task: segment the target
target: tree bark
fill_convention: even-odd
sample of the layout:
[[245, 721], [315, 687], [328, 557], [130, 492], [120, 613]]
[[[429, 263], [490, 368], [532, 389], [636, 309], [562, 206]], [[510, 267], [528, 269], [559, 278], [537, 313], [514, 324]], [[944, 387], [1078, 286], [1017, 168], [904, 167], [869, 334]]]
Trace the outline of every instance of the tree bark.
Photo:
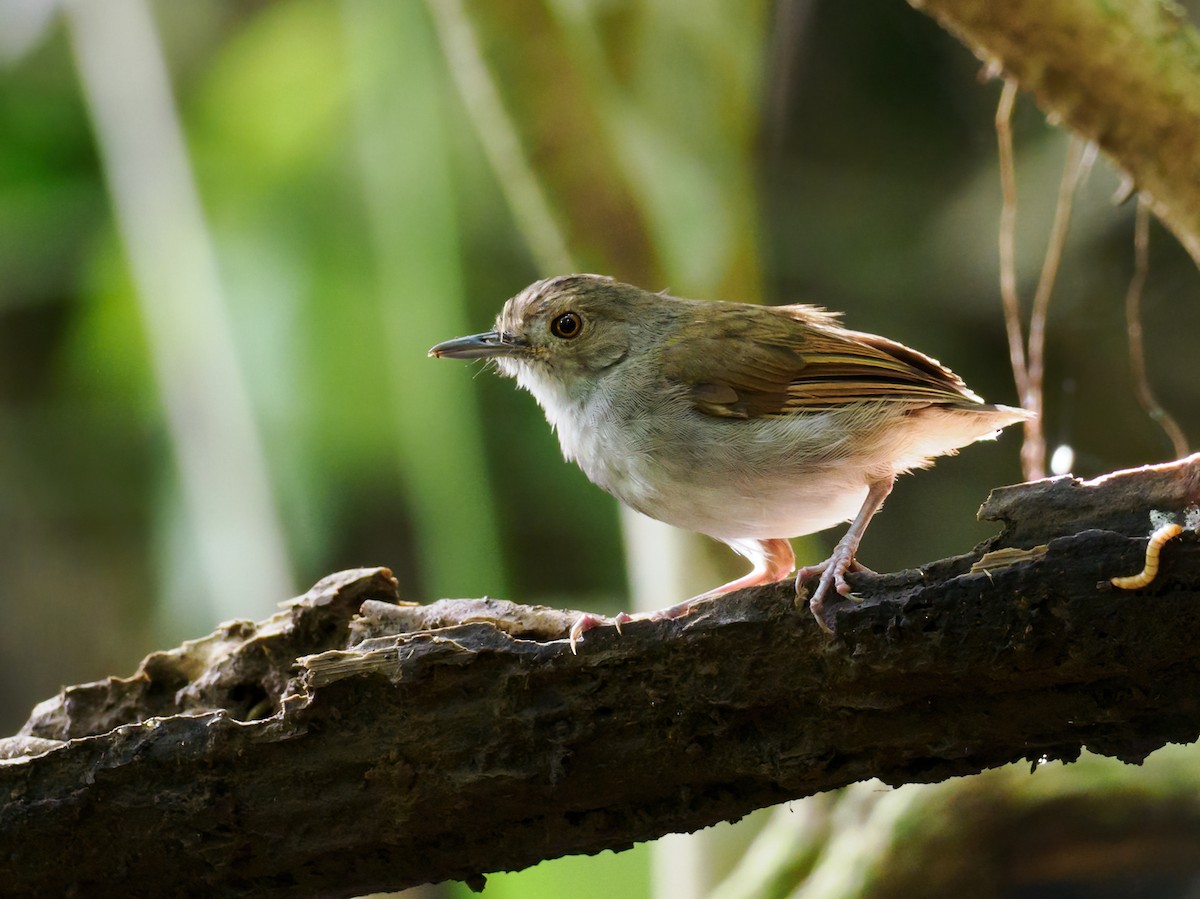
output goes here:
[[625, 847], [669, 832], [693, 830], [764, 807], [876, 776], [891, 784], [937, 781], [1023, 759], [1075, 759], [1083, 748], [1136, 763], [1167, 742], [1192, 742], [1200, 730], [1200, 548], [1192, 531], [1163, 547], [1158, 577], [1139, 591], [1116, 590], [1106, 579], [1141, 569], [1153, 510], [1178, 517], [1200, 498], [1199, 456], [1084, 482], [1064, 477], [995, 491], [980, 513], [1006, 525], [1002, 534], [973, 552], [915, 570], [854, 580], [862, 602], [845, 601], [836, 611], [837, 637], [827, 640], [787, 582], [723, 597], [684, 619], [591, 630], [574, 656], [564, 637], [575, 613], [489, 600], [443, 600], [428, 606], [402, 603], [385, 568], [331, 575], [264, 623], [230, 622], [208, 637], [147, 658], [134, 676], [72, 687], [38, 707], [0, 765], [0, 838], [7, 895], [202, 895], [231, 891], [253, 896], [353, 895], [454, 878], [480, 885], [484, 872], [519, 869], [546, 858]]
[[911, 5], [928, 13], [985, 61], [1031, 93], [1047, 116], [1098, 145], [1150, 199], [1154, 211], [1173, 232], [1194, 259], [1200, 264], [1200, 180], [1196, 176], [1196, 161], [1200, 156], [1200, 36], [1177, 5], [1156, 0], [1053, 0], [910, 0]]

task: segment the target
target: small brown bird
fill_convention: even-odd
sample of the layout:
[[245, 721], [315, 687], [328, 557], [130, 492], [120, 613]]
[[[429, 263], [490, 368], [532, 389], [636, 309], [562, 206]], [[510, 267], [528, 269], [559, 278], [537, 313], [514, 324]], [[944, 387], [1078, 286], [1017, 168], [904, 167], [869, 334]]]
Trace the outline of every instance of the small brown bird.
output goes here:
[[823, 609], [830, 591], [849, 593], [845, 572], [861, 569], [854, 557], [866, 527], [891, 491], [896, 476], [1030, 417], [1024, 410], [984, 403], [960, 378], [937, 361], [893, 340], [840, 327], [836, 314], [808, 305], [772, 306], [680, 299], [594, 275], [578, 274], [536, 282], [506, 303], [492, 331], [437, 344], [431, 356], [489, 360], [535, 396], [558, 435], [565, 458], [577, 462], [593, 482], [644, 515], [721, 540], [754, 564], [750, 574], [665, 609], [607, 619], [584, 614], [570, 631], [572, 649], [585, 631], [601, 624], [685, 616], [701, 601], [790, 576], [795, 560], [788, 538], [813, 533], [847, 520], [852, 524], [827, 561], [798, 570], [797, 591], [818, 578], [809, 605], [821, 628], [832, 634]]

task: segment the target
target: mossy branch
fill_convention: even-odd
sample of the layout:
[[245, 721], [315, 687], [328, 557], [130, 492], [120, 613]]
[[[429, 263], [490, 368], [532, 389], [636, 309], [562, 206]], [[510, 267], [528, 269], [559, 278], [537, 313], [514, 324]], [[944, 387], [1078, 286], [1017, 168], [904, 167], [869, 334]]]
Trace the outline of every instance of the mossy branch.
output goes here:
[[1200, 264], [1200, 179], [1196, 178], [1196, 160], [1200, 158], [1200, 36], [1177, 5], [1159, 0], [1054, 0], [910, 0], [911, 5], [930, 14], [978, 55], [1031, 94], [1048, 117], [1098, 145], [1132, 180], [1137, 189], [1149, 197], [1153, 211], [1174, 233], [1193, 258]]

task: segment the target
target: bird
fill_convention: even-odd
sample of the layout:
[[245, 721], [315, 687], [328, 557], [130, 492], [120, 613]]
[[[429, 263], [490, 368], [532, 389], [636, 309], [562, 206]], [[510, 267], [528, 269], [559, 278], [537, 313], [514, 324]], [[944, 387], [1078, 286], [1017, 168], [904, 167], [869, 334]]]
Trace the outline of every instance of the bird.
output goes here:
[[1024, 409], [986, 403], [942, 363], [895, 340], [842, 327], [839, 315], [816, 305], [768, 305], [679, 298], [593, 274], [573, 274], [536, 281], [505, 303], [491, 331], [445, 341], [429, 349], [429, 356], [487, 360], [535, 398], [557, 436], [565, 459], [577, 463], [591, 481], [632, 509], [663, 522], [722, 541], [752, 564], [750, 573], [664, 609], [605, 618], [585, 612], [569, 631], [572, 652], [591, 628], [645, 619], [660, 620], [685, 617], [699, 604], [732, 592], [789, 578], [796, 569], [790, 539], [851, 522], [828, 559], [795, 572], [798, 598], [815, 582], [808, 598], [811, 613], [825, 634], [835, 633], [825, 611], [830, 595], [851, 593], [846, 573], [866, 570], [855, 558], [864, 533], [902, 473], [930, 466], [933, 460], [1031, 417]]

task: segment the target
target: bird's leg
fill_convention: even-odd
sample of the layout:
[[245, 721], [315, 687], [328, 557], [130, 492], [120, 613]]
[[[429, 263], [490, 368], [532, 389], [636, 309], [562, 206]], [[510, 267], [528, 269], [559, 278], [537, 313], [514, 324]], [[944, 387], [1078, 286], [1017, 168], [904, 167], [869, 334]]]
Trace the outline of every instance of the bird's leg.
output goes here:
[[831, 586], [841, 595], [848, 594], [852, 589], [845, 579], [846, 572], [853, 570], [868, 571], [854, 559], [865, 530], [892, 490], [895, 476], [870, 482], [867, 496], [860, 510], [828, 559], [816, 565], [803, 567], [797, 572], [796, 583], [797, 594], [803, 589], [805, 582], [819, 576], [819, 581], [809, 600], [810, 609], [822, 629], [829, 635], [833, 635], [833, 630], [824, 618], [824, 605]]
[[751, 573], [664, 609], [633, 614], [621, 613], [611, 619], [586, 613], [580, 616], [571, 629], [569, 635], [572, 652], [576, 652], [576, 645], [586, 631], [602, 625], [613, 624], [620, 630], [622, 624], [632, 621], [675, 619], [689, 614], [697, 604], [735, 591], [781, 580], [789, 576], [794, 569], [794, 555], [789, 540], [780, 538], [726, 541], [735, 551], [751, 560], [754, 566]]

